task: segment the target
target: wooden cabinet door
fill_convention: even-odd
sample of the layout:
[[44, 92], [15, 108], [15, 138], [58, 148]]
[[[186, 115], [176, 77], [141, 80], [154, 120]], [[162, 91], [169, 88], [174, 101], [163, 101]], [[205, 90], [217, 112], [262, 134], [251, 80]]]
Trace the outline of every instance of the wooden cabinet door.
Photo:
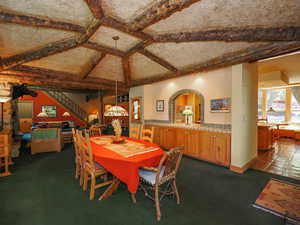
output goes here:
[[200, 142], [199, 138], [200, 136], [200, 132], [195, 130], [186, 130], [184, 136], [185, 134], [185, 139], [184, 143], [185, 149], [184, 153], [187, 155], [198, 158], [200, 158], [199, 156]]
[[218, 133], [220, 134], [215, 135], [214, 151], [215, 153], [215, 161], [218, 165], [219, 164], [226, 166], [230, 166], [229, 165], [228, 143], [228, 135]]

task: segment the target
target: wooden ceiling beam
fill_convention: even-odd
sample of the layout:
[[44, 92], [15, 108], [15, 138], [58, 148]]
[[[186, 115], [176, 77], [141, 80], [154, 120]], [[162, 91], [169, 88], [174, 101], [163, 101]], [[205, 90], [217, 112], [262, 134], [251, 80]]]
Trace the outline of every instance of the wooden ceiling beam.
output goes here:
[[278, 27], [274, 28], [265, 28], [243, 29], [236, 29], [214, 30], [194, 32], [183, 32], [166, 34], [158, 35], [153, 35], [153, 39], [157, 42], [174, 42], [178, 43], [181, 42], [204, 41], [226, 41], [230, 42], [235, 41], [245, 41], [249, 42], [266, 41], [300, 41], [300, 27]]
[[85, 0], [85, 1], [89, 8], [95, 18], [100, 19], [104, 16], [104, 15], [101, 4], [102, 0]]
[[166, 68], [171, 71], [176, 72], [178, 71], [177, 68], [176, 68], [168, 62], [161, 58], [153, 54], [147, 50], [145, 49], [142, 49], [138, 50], [138, 52], [149, 58], [155, 62]]
[[132, 55], [140, 50], [144, 49], [145, 48], [154, 42], [151, 40], [152, 41], [148, 40], [147, 41], [145, 40], [143, 41], [142, 41], [137, 44], [130, 49], [125, 53], [125, 56], [128, 57]]
[[[105, 85], [110, 87], [114, 87], [114, 81], [101, 78], [87, 78], [83, 80], [81, 80], [79, 76], [75, 74], [66, 72], [42, 68], [23, 65], [19, 65], [17, 66], [12, 68], [7, 72], [12, 72], [15, 74], [17, 74], [29, 76], [33, 76], [38, 75], [43, 77], [41, 78], [58, 79], [62, 79], [68, 81], [80, 81], [83, 83], [87, 83], [87, 84], [91, 83], [95, 83]], [[122, 89], [123, 88], [125, 87], [125, 83], [121, 82], [120, 81], [119, 85]]]
[[101, 54], [99, 58], [93, 61], [91, 66], [81, 77], [81, 79], [86, 79], [88, 76], [99, 63], [103, 60], [106, 55], [106, 53], [99, 53]]
[[188, 75], [195, 73], [217, 69], [224, 67], [231, 66], [237, 64], [249, 62], [254, 62], [258, 60], [272, 57], [284, 54], [291, 52], [300, 50], [300, 41], [291, 41], [287, 42], [276, 42], [253, 48], [247, 48], [247, 49], [232, 53], [221, 56], [200, 64], [196, 66], [182, 70], [176, 73], [172, 73], [162, 76], [158, 76], [150, 78], [132, 81], [130, 86], [135, 86], [147, 84], [161, 81], [169, 79], [183, 76]]
[[140, 31], [144, 29], [146, 27], [168, 17], [174, 13], [188, 7], [192, 4], [201, 0], [162, 0], [160, 1], [156, 1], [142, 12], [142, 13], [132, 20], [128, 25], [131, 30], [136, 31]]
[[94, 42], [88, 41], [82, 45], [83, 47], [91, 49], [102, 52], [117, 56], [122, 57], [126, 56], [125, 55], [125, 53], [117, 49], [112, 48], [105, 46], [99, 44]]
[[84, 33], [86, 29], [83, 27], [79, 25], [66, 22], [52, 20], [52, 19], [45, 18], [34, 16], [24, 15], [24, 14], [0, 11], [0, 22], [7, 23], [12, 23], [24, 25], [28, 26], [41, 27], [56, 29], [59, 29], [69, 31]]
[[141, 31], [134, 31], [129, 28], [128, 25], [113, 18], [111, 17], [107, 16], [104, 18], [103, 25], [106, 26], [107, 26], [121, 31], [143, 40], [152, 40], [152, 36]]
[[[103, 90], [101, 89], [110, 90], [114, 90], [115, 88], [116, 87], [112, 87], [101, 84], [98, 84], [94, 82], [92, 83], [84, 83], [81, 81], [76, 81], [72, 80], [72, 81], [57, 79], [47, 78], [43, 78], [45, 77], [34, 75], [36, 76], [26, 76], [18, 74], [9, 74], [8, 75], [6, 71], [4, 72], [0, 72], [0, 81], [3, 81], [13, 83], [24, 83], [34, 85], [46, 85], [55, 87], [83, 89], [98, 90]], [[122, 93], [128, 93], [128, 89], [122, 88], [118, 88], [118, 91]]]
[[17, 65], [42, 58], [48, 56], [62, 52], [79, 46], [83, 43], [87, 41], [90, 37], [101, 24], [101, 21], [95, 20], [93, 20], [92, 24], [88, 27], [86, 33], [79, 35], [75, 37], [60, 41], [48, 44], [40, 48], [32, 50], [9, 57], [5, 58], [0, 59], [0, 71], [8, 69]]
[[125, 83], [129, 86], [131, 82], [131, 73], [130, 66], [129, 57], [123, 57], [122, 60], [122, 64], [124, 77]]

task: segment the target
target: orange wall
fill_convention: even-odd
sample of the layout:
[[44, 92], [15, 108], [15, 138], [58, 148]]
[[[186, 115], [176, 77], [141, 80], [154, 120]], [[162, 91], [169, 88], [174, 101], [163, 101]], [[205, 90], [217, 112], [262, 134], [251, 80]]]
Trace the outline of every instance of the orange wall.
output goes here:
[[[34, 106], [33, 113], [33, 121], [36, 122], [58, 121], [70, 121], [68, 120], [74, 121], [76, 125], [83, 126], [85, 126], [84, 122], [83, 122], [75, 117], [72, 113], [63, 107], [53, 99], [47, 95], [42, 91], [37, 91], [38, 95], [37, 97], [25, 96], [19, 98], [18, 100], [21, 101], [33, 101], [33, 108]], [[48, 118], [37, 117], [37, 116], [41, 111], [42, 105], [55, 105], [56, 107], [56, 116], [55, 118], [51, 118], [47, 117]], [[67, 117], [63, 117], [62, 114], [66, 111], [70, 113], [71, 116]]]

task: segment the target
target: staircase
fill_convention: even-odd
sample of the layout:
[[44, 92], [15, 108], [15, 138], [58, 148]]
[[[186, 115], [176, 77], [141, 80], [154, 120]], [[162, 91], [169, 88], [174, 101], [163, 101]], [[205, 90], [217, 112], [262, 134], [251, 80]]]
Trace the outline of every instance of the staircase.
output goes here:
[[88, 116], [87, 112], [83, 109], [76, 103], [63, 93], [60, 91], [53, 89], [54, 90], [48, 89], [50, 90], [44, 90], [44, 92], [54, 99], [64, 107], [74, 114], [77, 118], [85, 122], [87, 122], [87, 118]]

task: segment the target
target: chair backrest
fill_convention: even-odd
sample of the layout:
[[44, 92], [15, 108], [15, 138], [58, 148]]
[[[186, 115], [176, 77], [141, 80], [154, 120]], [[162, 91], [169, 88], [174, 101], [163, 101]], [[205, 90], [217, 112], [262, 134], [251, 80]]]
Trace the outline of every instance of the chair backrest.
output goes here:
[[141, 140], [144, 141], [152, 143], [153, 142], [154, 134], [154, 127], [150, 127], [152, 128], [147, 129], [149, 128], [144, 128], [142, 129]]
[[83, 162], [85, 166], [86, 167], [92, 170], [95, 170], [95, 166], [94, 164], [92, 150], [89, 136], [88, 132], [85, 131], [85, 136], [82, 135], [82, 131], [77, 131], [78, 135], [79, 143], [80, 153], [82, 157]]
[[130, 138], [136, 139], [139, 139], [140, 137], [140, 126], [136, 126], [138, 127], [130, 127], [130, 136], [129, 134]]
[[101, 135], [101, 129], [99, 127], [95, 126], [91, 126], [88, 131], [90, 137], [91, 136], [96, 136]]
[[[159, 165], [158, 170], [156, 177], [156, 184], [161, 184], [171, 179], [174, 179], [176, 176], [178, 168], [179, 168], [183, 153], [183, 147], [177, 147], [173, 148], [169, 151], [165, 153], [165, 154], [162, 158]], [[161, 174], [163, 169], [164, 169], [162, 176]]]

